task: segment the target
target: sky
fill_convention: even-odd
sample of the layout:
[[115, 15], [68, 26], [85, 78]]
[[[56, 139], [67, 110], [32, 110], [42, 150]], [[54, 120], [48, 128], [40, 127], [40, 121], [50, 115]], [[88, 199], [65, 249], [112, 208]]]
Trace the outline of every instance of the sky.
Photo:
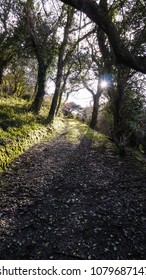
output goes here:
[[[71, 92], [67, 101], [67, 103], [72, 102], [73, 102], [79, 105], [84, 108], [85, 107], [89, 107], [93, 105], [93, 98], [90, 92], [84, 88], [72, 93]], [[48, 82], [46, 84], [46, 93], [50, 95], [50, 94], [54, 93], [55, 88], [53, 80], [51, 83], [49, 79]], [[101, 81], [101, 87], [102, 89], [106, 89], [107, 88], [109, 84], [108, 80], [105, 80]], [[106, 99], [106, 98], [102, 96], [102, 102], [104, 98], [105, 101]]]
[[79, 105], [83, 107], [86, 107], [91, 106], [93, 99], [91, 93], [89, 93], [86, 89], [82, 89], [77, 92], [78, 93], [70, 94], [70, 95], [67, 101], [68, 102], [74, 102]]
[[[75, 102], [77, 104], [81, 105], [83, 107], [87, 107], [92, 105], [93, 103], [93, 98], [91, 94], [92, 93], [89, 93], [85, 88], [78, 91], [78, 92], [71, 95], [70, 93], [70, 95], [67, 102]], [[101, 83], [101, 88], [103, 88], [104, 89], [108, 87], [108, 81], [103, 80]]]
[[[91, 106], [91, 103], [93, 99], [91, 93], [89, 93], [86, 89], [82, 89], [78, 91], [71, 94], [71, 92], [67, 101], [68, 102], [74, 102], [79, 105], [83, 107], [86, 107]], [[54, 93], [54, 88], [55, 90], [54, 83], [49, 81], [46, 84], [46, 93], [50, 95], [50, 94]]]

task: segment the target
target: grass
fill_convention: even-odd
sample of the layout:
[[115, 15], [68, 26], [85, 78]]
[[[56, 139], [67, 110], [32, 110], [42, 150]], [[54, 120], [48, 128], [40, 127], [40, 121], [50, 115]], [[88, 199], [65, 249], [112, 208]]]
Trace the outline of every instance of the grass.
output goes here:
[[34, 116], [31, 112], [28, 111], [29, 105], [28, 101], [18, 98], [14, 98], [1, 98], [0, 103], [0, 171], [3, 171], [9, 164], [13, 162], [13, 160], [33, 145], [47, 138], [51, 139], [57, 135], [63, 129], [64, 123], [59, 119], [56, 120], [53, 125], [49, 126], [44, 125], [45, 118], [48, 111], [48, 107], [44, 105], [38, 117]]
[[67, 119], [68, 127], [68, 132], [66, 138], [72, 143], [76, 143], [81, 140], [79, 139], [85, 138], [91, 142], [94, 147], [109, 147], [107, 148], [113, 147], [113, 143], [109, 141], [107, 137], [106, 136], [91, 129], [88, 125], [81, 123], [78, 120], [70, 119], [68, 121]]

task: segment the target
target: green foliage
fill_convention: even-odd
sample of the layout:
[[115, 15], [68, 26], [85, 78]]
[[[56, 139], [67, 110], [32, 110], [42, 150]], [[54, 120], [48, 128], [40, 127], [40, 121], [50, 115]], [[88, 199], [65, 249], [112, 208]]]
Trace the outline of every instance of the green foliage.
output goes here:
[[[137, 88], [135, 89], [130, 90], [130, 89], [124, 91], [120, 104], [119, 109], [119, 128], [122, 132], [125, 138], [126, 144], [126, 145], [130, 146], [134, 148], [138, 148], [142, 153], [146, 153], [146, 140], [145, 142], [146, 136], [146, 121], [145, 123], [146, 118], [145, 103], [146, 103], [145, 96], [139, 92]], [[113, 115], [113, 105], [111, 101], [109, 101], [105, 106], [103, 110], [99, 113], [98, 124], [98, 130], [102, 133], [112, 138], [113, 139], [114, 124]]]
[[132, 90], [134, 91], [128, 91], [124, 93], [120, 110], [121, 120], [121, 127], [123, 130], [127, 139], [127, 143], [131, 146], [135, 148], [139, 148], [140, 152], [145, 152], [145, 139], [146, 135], [145, 116], [145, 104], [146, 100], [144, 95], [140, 94], [140, 92], [136, 91]]
[[143, 109], [143, 97], [139, 94], [141, 93], [129, 92], [125, 92], [123, 96], [122, 102], [120, 110], [122, 120], [124, 128], [128, 130], [131, 128], [134, 128], [139, 123], [139, 119]]
[[[37, 119], [31, 112], [28, 112], [28, 108], [29, 106], [28, 101], [19, 98], [11, 98], [7, 99], [5, 98], [1, 98], [0, 107], [0, 171], [4, 170], [13, 160], [34, 144], [39, 142], [48, 138], [54, 137], [59, 132], [63, 125], [62, 121], [57, 119], [52, 127], [46, 126], [44, 124], [45, 117], [44, 115], [44, 110]], [[43, 108], [45, 108], [45, 104]]]
[[26, 59], [22, 58], [21, 60], [18, 56], [14, 56], [16, 57], [12, 59], [6, 72], [4, 73], [1, 88], [2, 95], [6, 97], [15, 95], [18, 96], [27, 96], [29, 97], [28, 101], [31, 98], [35, 90], [36, 82], [36, 70], [35, 61], [32, 59]]

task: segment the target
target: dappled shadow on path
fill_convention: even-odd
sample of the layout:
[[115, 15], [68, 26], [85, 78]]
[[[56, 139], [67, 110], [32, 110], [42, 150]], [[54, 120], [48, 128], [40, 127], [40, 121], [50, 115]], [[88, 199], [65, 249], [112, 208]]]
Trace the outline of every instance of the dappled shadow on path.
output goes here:
[[114, 148], [107, 148], [104, 144], [94, 148], [94, 144], [85, 137], [75, 144], [70, 143], [67, 139], [67, 130], [56, 139], [49, 143], [45, 143], [35, 146], [21, 156], [17, 164], [13, 169], [3, 173], [1, 176], [2, 193], [1, 198], [2, 209], [1, 214], [1, 233], [0, 258], [3, 259], [144, 259], [144, 225], [143, 198], [145, 182], [145, 173], [139, 170], [136, 166], [126, 159], [120, 159]]

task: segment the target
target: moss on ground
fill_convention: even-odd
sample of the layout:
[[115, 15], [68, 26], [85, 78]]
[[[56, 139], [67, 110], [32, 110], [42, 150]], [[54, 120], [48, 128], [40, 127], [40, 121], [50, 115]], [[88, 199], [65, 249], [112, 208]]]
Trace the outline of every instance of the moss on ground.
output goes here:
[[13, 160], [33, 145], [43, 140], [52, 138], [59, 134], [65, 124], [63, 123], [61, 119], [56, 119], [53, 125], [49, 126], [44, 125], [45, 121], [45, 117], [44, 111], [48, 112], [45, 106], [38, 117], [34, 115], [28, 111], [29, 105], [28, 101], [18, 98], [1, 98], [0, 105], [0, 171], [3, 171], [9, 164], [13, 162]]

